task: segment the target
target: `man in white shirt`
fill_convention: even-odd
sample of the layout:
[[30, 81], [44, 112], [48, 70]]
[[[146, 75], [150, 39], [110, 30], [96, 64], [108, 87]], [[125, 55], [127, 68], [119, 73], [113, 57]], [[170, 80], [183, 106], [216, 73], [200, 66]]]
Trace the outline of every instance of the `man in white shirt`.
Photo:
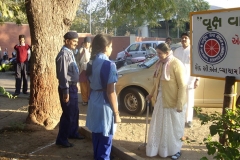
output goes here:
[[146, 55], [147, 57], [151, 57], [155, 56], [157, 52], [156, 51], [152, 46], [151, 48], [151, 44], [147, 43], [146, 46]]
[[186, 122], [188, 127], [192, 127], [193, 114], [194, 100], [194, 89], [198, 87], [199, 85], [199, 78], [190, 76], [190, 40], [189, 33], [182, 33], [181, 35], [181, 39], [182, 47], [177, 48], [174, 52], [174, 56], [180, 60], [184, 65], [186, 69], [186, 79], [188, 86], [188, 97], [186, 114], [185, 121]]

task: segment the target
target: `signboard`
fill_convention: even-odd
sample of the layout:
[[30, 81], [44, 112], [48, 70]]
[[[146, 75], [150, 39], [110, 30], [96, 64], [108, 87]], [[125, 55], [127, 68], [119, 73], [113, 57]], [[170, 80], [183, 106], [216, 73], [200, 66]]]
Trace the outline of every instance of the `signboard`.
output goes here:
[[240, 81], [240, 18], [240, 8], [234, 8], [232, 9], [226, 9], [209, 11], [197, 12], [191, 12], [190, 15], [191, 46], [191, 75], [193, 76], [206, 77], [220, 79], [225, 79], [226, 76], [235, 76], [237, 81]]

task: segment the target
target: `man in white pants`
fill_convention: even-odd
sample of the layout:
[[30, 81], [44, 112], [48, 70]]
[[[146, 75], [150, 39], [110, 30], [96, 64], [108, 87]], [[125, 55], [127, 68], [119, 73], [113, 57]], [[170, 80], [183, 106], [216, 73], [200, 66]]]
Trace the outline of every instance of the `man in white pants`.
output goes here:
[[186, 69], [186, 79], [188, 86], [188, 97], [186, 114], [185, 118], [185, 122], [186, 122], [188, 127], [192, 127], [193, 114], [194, 100], [194, 89], [198, 87], [199, 85], [199, 78], [190, 76], [190, 40], [189, 33], [182, 33], [181, 35], [181, 39], [182, 47], [177, 48], [174, 52], [174, 56], [178, 58], [181, 62], [182, 61]]

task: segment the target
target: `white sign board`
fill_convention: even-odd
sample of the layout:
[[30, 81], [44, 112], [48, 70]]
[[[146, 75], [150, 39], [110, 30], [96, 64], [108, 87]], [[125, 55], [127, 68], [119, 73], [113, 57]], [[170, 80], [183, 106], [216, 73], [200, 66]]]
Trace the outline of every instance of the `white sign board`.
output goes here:
[[191, 42], [191, 75], [195, 76], [204, 77], [214, 78], [219, 79], [225, 79], [226, 76], [235, 76], [237, 81], [240, 81], [240, 18], [240, 8], [236, 8], [232, 9], [227, 9], [210, 11], [196, 12], [190, 12]]

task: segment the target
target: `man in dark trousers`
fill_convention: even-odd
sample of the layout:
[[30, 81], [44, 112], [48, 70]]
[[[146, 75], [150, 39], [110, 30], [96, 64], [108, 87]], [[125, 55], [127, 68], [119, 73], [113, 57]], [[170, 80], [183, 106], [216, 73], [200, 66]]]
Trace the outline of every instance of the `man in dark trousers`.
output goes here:
[[23, 79], [23, 86], [22, 90], [23, 94], [27, 94], [28, 84], [28, 77], [27, 73], [28, 69], [28, 61], [30, 58], [30, 54], [31, 54], [30, 50], [30, 46], [27, 44], [25, 44], [25, 36], [23, 35], [19, 35], [19, 44], [15, 45], [14, 50], [14, 51], [16, 55], [16, 66], [15, 71], [16, 77], [16, 81], [15, 85], [16, 89], [14, 95], [19, 95], [20, 93], [20, 92], [22, 81]]
[[75, 32], [67, 32], [64, 36], [64, 41], [65, 45], [61, 49], [56, 58], [56, 69], [57, 77], [59, 84], [58, 89], [60, 101], [62, 109], [62, 114], [60, 119], [59, 130], [58, 135], [56, 140], [56, 144], [66, 148], [69, 147], [73, 147], [73, 144], [68, 142], [68, 139], [83, 139], [85, 138], [78, 133], [79, 125], [79, 119], [78, 96], [78, 89], [77, 84], [79, 80], [79, 71], [75, 60], [73, 51], [76, 47], [78, 43], [78, 34]]

